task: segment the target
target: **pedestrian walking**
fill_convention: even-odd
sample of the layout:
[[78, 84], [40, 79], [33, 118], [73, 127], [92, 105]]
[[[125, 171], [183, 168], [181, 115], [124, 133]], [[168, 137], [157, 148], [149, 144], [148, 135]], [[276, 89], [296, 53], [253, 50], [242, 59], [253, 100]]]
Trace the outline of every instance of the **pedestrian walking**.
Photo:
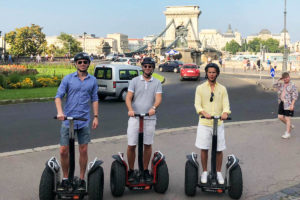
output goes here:
[[284, 72], [279, 80], [275, 83], [274, 83], [273, 87], [277, 89], [278, 97], [278, 101], [279, 105], [278, 110], [278, 117], [286, 126], [286, 130], [284, 134], [282, 136], [283, 140], [291, 137], [291, 131], [294, 127], [294, 126], [291, 122], [291, 117], [295, 116], [294, 115], [294, 106], [296, 101], [298, 97], [298, 90], [295, 84], [294, 83], [290, 81], [290, 77], [288, 72]]
[[[57, 119], [64, 120], [65, 116], [88, 119], [85, 121], [74, 121], [75, 131], [78, 139], [79, 147], [80, 180], [78, 190], [84, 191], [86, 187], [85, 175], [88, 159], [88, 144], [90, 141], [90, 130], [89, 126], [90, 116], [90, 102], [92, 105], [93, 111], [92, 128], [95, 129], [98, 125], [98, 94], [97, 96], [98, 86], [96, 78], [87, 72], [90, 64], [90, 58], [87, 54], [82, 52], [75, 55], [74, 60], [77, 71], [64, 77], [58, 89], [55, 97], [55, 101], [57, 112]], [[63, 179], [57, 190], [64, 191], [68, 190], [69, 183], [68, 179], [69, 163], [68, 159], [69, 155], [69, 120], [63, 121], [60, 133], [60, 151], [61, 163], [63, 174]], [[62, 107], [62, 100], [65, 95], [67, 100], [63, 111]]]
[[[219, 120], [218, 125], [218, 129], [217, 133], [218, 135], [217, 148], [216, 161], [217, 179], [219, 184], [224, 184], [224, 180], [221, 171], [222, 166], [223, 152], [226, 148], [225, 141], [224, 125], [222, 120], [228, 119], [228, 114], [231, 113], [229, 104], [229, 100], [227, 91], [225, 87], [216, 81], [219, 74], [220, 74], [220, 70], [217, 64], [211, 63], [206, 65], [205, 70], [207, 81], [198, 86], [196, 90], [195, 97], [195, 107], [196, 111], [199, 116], [199, 121], [197, 131], [195, 146], [201, 150], [201, 162], [203, 170], [201, 177], [201, 183], [207, 183], [207, 178], [208, 174], [207, 169], [208, 151], [211, 147], [212, 136], [213, 130], [213, 121], [209, 119], [213, 116], [221, 116], [221, 120]], [[206, 119], [201, 118], [203, 115]]]

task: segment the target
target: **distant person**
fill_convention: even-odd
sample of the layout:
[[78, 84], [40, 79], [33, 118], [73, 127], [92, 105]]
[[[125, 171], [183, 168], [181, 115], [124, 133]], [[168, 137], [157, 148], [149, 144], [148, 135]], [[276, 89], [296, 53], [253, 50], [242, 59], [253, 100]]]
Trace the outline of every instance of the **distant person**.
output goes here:
[[268, 57], [267, 62], [267, 66], [269, 70], [270, 72], [272, 67], [271, 65], [271, 61]]
[[284, 72], [279, 80], [275, 83], [274, 83], [273, 87], [277, 89], [278, 97], [278, 101], [279, 105], [278, 110], [278, 117], [286, 126], [286, 130], [284, 134], [282, 136], [283, 140], [291, 137], [291, 131], [294, 127], [295, 126], [291, 124], [291, 117], [294, 116], [294, 106], [296, 101], [298, 97], [298, 90], [295, 84], [290, 81], [290, 77], [288, 72]]
[[246, 72], [247, 68], [247, 58], [244, 57], [243, 64], [244, 72]]
[[[221, 172], [223, 156], [223, 152], [226, 148], [225, 141], [223, 120], [227, 119], [229, 114], [231, 113], [229, 104], [229, 100], [227, 91], [225, 87], [216, 81], [220, 73], [220, 70], [217, 64], [211, 63], [206, 65], [205, 70], [205, 76], [207, 79], [207, 81], [198, 86], [195, 93], [195, 101], [194, 105], [197, 113], [199, 116], [199, 120], [196, 139], [195, 146], [201, 150], [201, 162], [203, 170], [201, 177], [201, 183], [207, 183], [207, 178], [208, 174], [207, 169], [208, 151], [211, 147], [213, 130], [213, 120], [210, 120], [211, 116], [221, 116], [221, 120], [219, 120], [218, 125], [217, 131], [218, 137], [217, 144], [216, 163], [217, 179], [219, 184], [224, 184], [224, 180]], [[200, 117], [204, 116], [206, 119]]]
[[31, 54], [30, 57], [30, 62], [33, 62], [33, 54]]
[[41, 62], [41, 58], [40, 54], [37, 54], [36, 58], [36, 62], [39, 63]]
[[2, 62], [5, 63], [5, 55], [3, 54], [2, 53], [1, 58]]
[[12, 55], [10, 53], [8, 56], [8, 64], [13, 64], [12, 57]]
[[208, 57], [207, 62], [208, 60], [208, 64], [212, 63], [212, 58], [210, 57]]
[[258, 58], [256, 62], [257, 68], [257, 70], [260, 71], [261, 69], [261, 60], [259, 59]]
[[277, 62], [276, 58], [274, 58], [274, 62], [273, 64], [275, 71], [277, 68]]

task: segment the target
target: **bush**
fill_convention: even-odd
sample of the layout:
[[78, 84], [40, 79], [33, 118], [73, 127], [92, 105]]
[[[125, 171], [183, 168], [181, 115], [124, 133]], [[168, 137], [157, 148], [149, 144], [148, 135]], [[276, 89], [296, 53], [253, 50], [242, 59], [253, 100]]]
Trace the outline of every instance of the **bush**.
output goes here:
[[1, 74], [0, 75], [0, 87], [6, 88], [7, 86], [7, 81], [5, 76]]
[[10, 74], [8, 77], [8, 82], [11, 83], [17, 83], [21, 81], [21, 77], [23, 77], [21, 75], [17, 73], [12, 73], [14, 74]]

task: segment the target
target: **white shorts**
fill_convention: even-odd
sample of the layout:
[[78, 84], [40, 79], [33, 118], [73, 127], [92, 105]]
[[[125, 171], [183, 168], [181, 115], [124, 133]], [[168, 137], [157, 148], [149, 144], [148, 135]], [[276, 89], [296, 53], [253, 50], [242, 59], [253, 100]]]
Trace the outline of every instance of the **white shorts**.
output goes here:
[[[213, 127], [201, 125], [200, 122], [198, 125], [195, 146], [200, 149], [205, 149], [207, 150], [211, 148], [212, 144]], [[226, 149], [225, 141], [224, 128], [224, 124], [218, 126], [218, 130], [217, 147], [217, 151], [222, 151]]]
[[[137, 145], [138, 141], [139, 127], [139, 118], [131, 117], [130, 117], [128, 121], [128, 127], [127, 132], [128, 144], [129, 146], [133, 146]], [[156, 124], [156, 120], [151, 119], [147, 120], [149, 119], [145, 120], [144, 121], [144, 132], [143, 143], [147, 145], [149, 145], [153, 144], [153, 139], [155, 131]]]

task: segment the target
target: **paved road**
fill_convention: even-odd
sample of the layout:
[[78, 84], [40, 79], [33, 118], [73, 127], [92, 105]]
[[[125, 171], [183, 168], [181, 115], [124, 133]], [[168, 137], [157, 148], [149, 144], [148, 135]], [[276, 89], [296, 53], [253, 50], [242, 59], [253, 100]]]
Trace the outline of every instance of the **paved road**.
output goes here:
[[[243, 175], [244, 191], [241, 200], [254, 200], [259, 197], [271, 194], [283, 189], [300, 183], [300, 172], [299, 168], [300, 162], [300, 136], [295, 130], [292, 138], [285, 140], [281, 139], [281, 134], [284, 130], [284, 126], [277, 120], [270, 120], [263, 122], [258, 122], [231, 124], [227, 122], [225, 125], [226, 133], [226, 142], [227, 148], [224, 153], [226, 156], [233, 153], [240, 159], [240, 163]], [[192, 198], [185, 196], [184, 191], [184, 168], [187, 154], [193, 151], [200, 152], [194, 146], [196, 129], [193, 127], [174, 130], [157, 131], [161, 134], [155, 136], [155, 141], [153, 147], [154, 150], [160, 150], [165, 154], [170, 176], [170, 181], [169, 188], [165, 194], [157, 194], [153, 190], [144, 192], [134, 192], [127, 189], [122, 197], [117, 198], [121, 200], [153, 200], [151, 199], [174, 200], [197, 199], [214, 200], [218, 199], [227, 200], [231, 198], [226, 194], [221, 194], [203, 193], [198, 188], [196, 196]], [[56, 148], [43, 151], [39, 151], [11, 156], [0, 156], [0, 170], [1, 174], [0, 185], [0, 200], [34, 200], [38, 199], [38, 190], [40, 178], [47, 159], [54, 155], [58, 158], [59, 150]], [[111, 156], [119, 151], [125, 151], [127, 143], [126, 137], [121, 137], [108, 140], [108, 139], [89, 145], [89, 162], [96, 156], [104, 161], [103, 165], [105, 177], [104, 194], [104, 199], [116, 199], [111, 195], [109, 183], [109, 177], [111, 164], [113, 160]], [[294, 120], [294, 124], [298, 129], [300, 126], [300, 119]], [[281, 200], [285, 199], [268, 197], [260, 200]], [[78, 156], [76, 159], [76, 176], [78, 173]], [[225, 169], [225, 163], [223, 166], [223, 174]]]
[[[51, 118], [56, 114], [55, 106], [53, 102], [40, 102], [38, 103], [30, 103], [0, 106], [0, 125], [1, 129], [0, 134], [0, 152], [4, 152], [23, 149], [55, 144], [58, 143], [60, 123]], [[163, 87], [164, 92], [162, 105], [158, 110], [158, 115], [159, 121], [157, 127], [159, 129], [193, 126], [197, 124], [197, 117], [194, 107], [194, 93], [196, 87], [201, 81], [185, 81], [181, 82], [178, 74], [172, 73], [164, 72], [162, 73], [166, 78], [166, 82]], [[227, 85], [233, 114], [233, 121], [250, 120], [272, 118], [276, 118], [276, 94], [273, 92], [266, 92], [247, 79], [243, 79], [228, 75], [220, 75], [219, 80], [222, 84]], [[100, 126], [96, 131], [92, 131], [92, 138], [98, 138], [118, 135], [126, 133], [127, 123], [127, 110], [125, 104], [114, 99], [110, 99], [100, 103]], [[296, 106], [296, 116], [299, 112], [300, 106]], [[203, 81], [203, 76], [200, 80]]]

